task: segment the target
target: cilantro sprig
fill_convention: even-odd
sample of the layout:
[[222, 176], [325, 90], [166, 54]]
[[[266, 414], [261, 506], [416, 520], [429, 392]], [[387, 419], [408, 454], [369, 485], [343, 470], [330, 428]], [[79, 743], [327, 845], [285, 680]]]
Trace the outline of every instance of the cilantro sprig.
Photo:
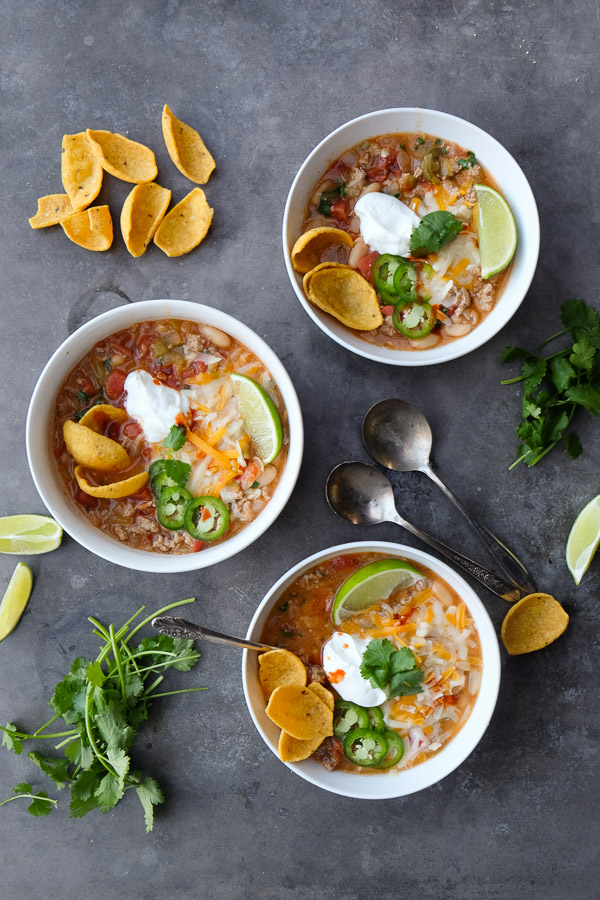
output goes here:
[[449, 212], [438, 210], [423, 216], [420, 223], [413, 232], [410, 241], [411, 255], [419, 257], [424, 256], [431, 252], [437, 252], [444, 246], [456, 238], [461, 231], [463, 226], [462, 221]]
[[[88, 617], [103, 644], [96, 659], [76, 658], [62, 681], [57, 684], [49, 703], [55, 715], [33, 733], [24, 732], [11, 722], [0, 728], [3, 746], [18, 754], [22, 754], [24, 741], [55, 741], [55, 749], [62, 749], [63, 756], [48, 756], [36, 751], [28, 752], [28, 758], [53, 781], [58, 791], [68, 786], [71, 798], [70, 817], [79, 818], [96, 808], [105, 813], [114, 808], [127, 790], [134, 789], [142, 805], [147, 832], [152, 830], [154, 806], [163, 802], [164, 796], [156, 780], [133, 767], [130, 752], [140, 725], [148, 718], [151, 705], [155, 699], [181, 693], [207, 690], [201, 687], [156, 692], [169, 667], [185, 673], [194, 667], [200, 655], [193, 647], [193, 641], [158, 635], [145, 638], [135, 646], [131, 642], [135, 634], [155, 617], [175, 607], [194, 602], [190, 599], [168, 605], [131, 627], [143, 610], [143, 606], [120, 628], [106, 627], [93, 617]], [[33, 816], [46, 815], [56, 803], [43, 792], [33, 793], [32, 786], [21, 782], [13, 790], [16, 795], [34, 799], [28, 810]], [[48, 727], [61, 717], [67, 729], [50, 733]]]
[[360, 669], [361, 675], [370, 682], [372, 686], [386, 691], [389, 700], [397, 696], [408, 696], [416, 694], [420, 691], [424, 676], [423, 671], [417, 667], [413, 652], [408, 648], [404, 647], [397, 649], [388, 638], [378, 638], [370, 641], [363, 654]]
[[52, 806], [56, 807], [57, 800], [50, 798], [43, 790], [33, 794], [33, 788], [31, 784], [22, 782], [17, 784], [11, 791], [14, 795], [0, 802], [1, 806], [18, 799], [30, 799], [33, 801], [27, 808], [28, 812], [35, 817], [40, 817], [48, 815], [52, 810]]
[[176, 451], [180, 450], [185, 445], [187, 432], [186, 428], [181, 425], [173, 425], [168, 434], [163, 441], [163, 447]]
[[[594, 416], [600, 415], [600, 317], [596, 309], [579, 299], [568, 299], [562, 304], [560, 316], [563, 328], [542, 342], [533, 352], [517, 347], [506, 347], [502, 352], [502, 361], [508, 363], [522, 359], [521, 375], [502, 381], [502, 386], [523, 382], [522, 420], [515, 430], [520, 442], [516, 459], [509, 468], [513, 468], [521, 461], [532, 467], [562, 441], [566, 452], [575, 459], [583, 452], [577, 433], [568, 430], [575, 413], [581, 406]], [[541, 351], [548, 343], [568, 334], [571, 339], [566, 347], [548, 356], [542, 356]]]

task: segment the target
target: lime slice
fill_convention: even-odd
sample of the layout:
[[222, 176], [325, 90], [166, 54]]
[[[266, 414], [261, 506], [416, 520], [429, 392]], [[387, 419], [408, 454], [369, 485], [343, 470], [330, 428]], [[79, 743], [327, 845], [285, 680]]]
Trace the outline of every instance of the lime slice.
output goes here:
[[515, 221], [509, 206], [502, 196], [497, 191], [486, 185], [476, 184], [474, 187], [478, 201], [477, 224], [481, 262], [481, 276], [485, 279], [497, 274], [508, 266], [515, 252], [517, 241], [517, 233]]
[[600, 541], [600, 494], [588, 503], [578, 515], [572, 527], [567, 541], [566, 554], [567, 565], [577, 585], [587, 570], [593, 558]]
[[32, 590], [33, 578], [31, 570], [26, 564], [19, 562], [15, 569], [0, 605], [0, 642], [6, 638], [14, 629], [18, 623], [27, 605]]
[[268, 464], [276, 458], [282, 448], [283, 432], [280, 417], [276, 407], [268, 393], [258, 384], [245, 376], [233, 373], [231, 377], [234, 383], [234, 388], [237, 394], [244, 425], [255, 447], [257, 454], [264, 463]]
[[386, 600], [396, 588], [408, 588], [426, 576], [408, 563], [400, 560], [388, 559], [373, 562], [362, 567], [350, 576], [340, 587], [337, 593], [333, 608], [333, 623], [338, 625], [355, 614]]
[[0, 552], [10, 554], [31, 555], [44, 553], [54, 550], [60, 545], [63, 533], [61, 528], [55, 520], [47, 516], [25, 514], [0, 517]]

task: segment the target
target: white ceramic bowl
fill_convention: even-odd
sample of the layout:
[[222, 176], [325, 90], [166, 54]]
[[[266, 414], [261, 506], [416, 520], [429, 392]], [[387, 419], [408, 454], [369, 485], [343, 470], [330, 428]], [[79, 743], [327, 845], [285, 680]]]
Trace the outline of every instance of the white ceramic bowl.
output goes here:
[[[246, 638], [257, 641], [272, 609], [280, 596], [296, 578], [321, 561], [342, 554], [377, 552], [408, 559], [417, 565], [423, 564], [446, 580], [467, 605], [480, 636], [483, 664], [482, 684], [473, 709], [466, 723], [452, 740], [430, 759], [404, 771], [360, 775], [339, 771], [328, 772], [312, 758], [299, 763], [285, 763], [288, 767], [307, 781], [330, 792], [358, 799], [388, 799], [408, 795], [433, 785], [456, 769], [475, 748], [487, 728], [496, 704], [500, 681], [500, 654], [495, 630], [485, 607], [463, 578], [446, 564], [424, 552], [399, 544], [377, 541], [340, 544], [314, 554], [291, 569], [276, 582], [259, 606], [249, 626]], [[242, 665], [243, 686], [247, 705], [255, 725], [267, 745], [279, 759], [277, 747], [280, 731], [266, 715], [264, 696], [258, 680], [258, 654], [253, 651], [244, 651]]]
[[[291, 186], [285, 208], [283, 222], [283, 251], [289, 278], [299, 300], [312, 320], [331, 338], [354, 353], [373, 360], [393, 365], [422, 366], [444, 362], [465, 355], [491, 339], [513, 316], [527, 293], [536, 268], [539, 251], [540, 232], [537, 208], [531, 188], [520, 166], [501, 144], [477, 126], [447, 113], [417, 108], [399, 108], [373, 112], [354, 119], [338, 128], [318, 144], [302, 165]], [[417, 132], [433, 135], [456, 143], [472, 151], [494, 179], [511, 207], [517, 226], [518, 242], [509, 279], [495, 307], [474, 330], [464, 337], [438, 347], [421, 351], [398, 351], [368, 343], [308, 301], [302, 287], [302, 277], [294, 271], [291, 261], [291, 250], [301, 231], [307, 200], [315, 185], [330, 164], [347, 150], [367, 139], [384, 133]]]
[[[89, 321], [72, 334], [55, 352], [40, 375], [29, 406], [26, 429], [27, 455], [34, 482], [46, 507], [67, 533], [83, 546], [100, 557], [134, 570], [162, 573], [183, 572], [203, 568], [230, 558], [248, 546], [268, 529], [286, 505], [297, 480], [303, 454], [303, 424], [299, 402], [291, 380], [279, 358], [255, 332], [230, 315], [211, 307], [191, 302], [165, 299], [137, 302], [107, 312]], [[57, 394], [72, 369], [98, 341], [136, 323], [165, 318], [183, 319], [217, 327], [241, 342], [257, 355], [269, 370], [279, 389], [288, 414], [289, 430], [288, 457], [279, 483], [271, 500], [257, 518], [229, 540], [196, 553], [170, 555], [131, 548], [106, 534], [89, 522], [68, 493], [57, 469], [51, 450], [51, 431]]]

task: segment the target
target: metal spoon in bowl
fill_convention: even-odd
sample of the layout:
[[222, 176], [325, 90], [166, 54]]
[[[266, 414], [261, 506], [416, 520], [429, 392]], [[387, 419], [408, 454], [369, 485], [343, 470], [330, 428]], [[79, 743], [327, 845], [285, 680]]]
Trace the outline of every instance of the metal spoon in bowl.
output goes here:
[[395, 503], [392, 486], [387, 477], [372, 466], [358, 462], [345, 462], [333, 469], [329, 476], [326, 487], [326, 497], [330, 506], [339, 516], [348, 520], [354, 524], [379, 524], [387, 521], [397, 523], [453, 562], [479, 581], [492, 592], [510, 602], [518, 600], [520, 596], [519, 591], [487, 569], [413, 525], [399, 515]]
[[181, 638], [195, 640], [205, 640], [212, 643], [221, 644], [259, 651], [265, 651], [279, 649], [273, 646], [227, 635], [200, 626], [182, 618], [169, 616], [158, 616], [153, 619], [151, 625], [160, 633], [175, 638]]
[[444, 493], [469, 522], [508, 579], [520, 590], [523, 595], [536, 592], [536, 588], [525, 566], [507, 547], [476, 519], [431, 468], [429, 460], [432, 443], [432, 433], [426, 418], [415, 406], [401, 399], [393, 398], [376, 403], [368, 412], [363, 422], [363, 440], [370, 455], [383, 466], [399, 472], [418, 471], [425, 473]]

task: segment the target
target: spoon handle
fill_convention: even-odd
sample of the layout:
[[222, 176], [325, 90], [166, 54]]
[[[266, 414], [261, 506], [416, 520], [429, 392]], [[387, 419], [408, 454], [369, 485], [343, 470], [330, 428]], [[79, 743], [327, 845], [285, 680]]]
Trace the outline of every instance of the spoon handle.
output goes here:
[[509, 584], [484, 567], [457, 551], [449, 547], [428, 533], [423, 531], [405, 520], [399, 514], [389, 520], [400, 525], [441, 554], [445, 556], [456, 565], [460, 567], [477, 580], [493, 593], [509, 602], [513, 602], [520, 599], [520, 592]]
[[162, 634], [175, 638], [181, 638], [195, 640], [204, 640], [213, 643], [261, 651], [276, 649], [272, 646], [235, 637], [221, 633], [205, 628], [181, 618], [168, 616], [161, 616], [153, 618], [151, 625]]
[[429, 465], [421, 469], [443, 492], [446, 496], [462, 514], [478, 535], [503, 572], [513, 585], [519, 589], [523, 595], [534, 593], [536, 588], [524, 564], [518, 559], [514, 553], [510, 550], [483, 525], [474, 516], [469, 510], [436, 474]]

